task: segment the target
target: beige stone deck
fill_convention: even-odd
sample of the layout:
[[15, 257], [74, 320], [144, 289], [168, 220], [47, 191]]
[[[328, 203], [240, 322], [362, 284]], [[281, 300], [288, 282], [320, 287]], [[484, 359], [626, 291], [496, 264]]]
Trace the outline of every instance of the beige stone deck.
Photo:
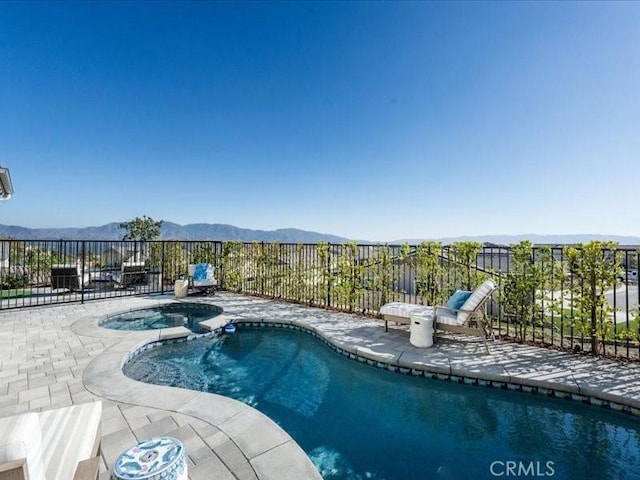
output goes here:
[[[0, 417], [30, 410], [36, 411], [99, 399], [103, 401], [103, 459], [101, 479], [109, 479], [109, 470], [119, 453], [136, 442], [154, 435], [170, 435], [183, 440], [188, 457], [190, 479], [307, 479], [320, 478], [310, 461], [296, 443], [272, 421], [252, 408], [233, 400], [216, 395], [144, 384], [129, 379], [122, 374], [121, 366], [131, 352], [141, 345], [164, 336], [187, 335], [178, 331], [118, 332], [99, 327], [96, 320], [108, 314], [174, 301], [173, 296], [130, 297], [56, 306], [36, 307], [0, 312]], [[185, 300], [213, 303], [222, 307], [227, 320], [289, 323], [314, 331], [348, 355], [404, 372], [500, 386], [527, 391], [535, 390], [627, 410], [635, 414], [640, 414], [640, 367], [521, 345], [499, 342], [493, 343], [491, 355], [484, 355], [482, 341], [459, 336], [443, 336], [434, 348], [419, 349], [409, 345], [407, 327], [391, 328], [385, 334], [382, 322], [353, 315], [331, 312], [229, 293], [218, 293], [214, 297], [190, 298]]]

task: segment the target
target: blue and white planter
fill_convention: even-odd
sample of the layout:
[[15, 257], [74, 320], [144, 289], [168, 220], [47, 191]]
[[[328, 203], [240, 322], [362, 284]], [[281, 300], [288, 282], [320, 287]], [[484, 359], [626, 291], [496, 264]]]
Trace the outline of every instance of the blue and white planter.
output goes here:
[[145, 441], [123, 452], [118, 458], [115, 463], [112, 475], [112, 480], [188, 480], [188, 474], [183, 445], [179, 440], [171, 437], [157, 437]]

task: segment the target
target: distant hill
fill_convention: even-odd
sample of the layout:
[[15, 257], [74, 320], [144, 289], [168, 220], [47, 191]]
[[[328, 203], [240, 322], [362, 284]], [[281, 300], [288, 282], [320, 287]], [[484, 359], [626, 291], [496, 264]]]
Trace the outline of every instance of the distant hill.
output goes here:
[[[252, 241], [260, 241], [269, 242], [278, 241], [282, 243], [317, 243], [321, 241], [332, 243], [344, 243], [350, 239], [333, 235], [291, 228], [284, 228], [271, 231], [247, 229], [225, 224], [209, 224], [203, 223], [186, 225], [182, 226], [171, 222], [164, 222], [162, 228], [161, 239], [199, 240], [235, 240], [247, 242]], [[122, 234], [118, 237], [122, 239]]]
[[[289, 228], [270, 231], [246, 229], [224, 224], [197, 224], [181, 225], [170, 222], [163, 222], [160, 239], [190, 240], [236, 240], [246, 242], [256, 241], [290, 243], [316, 243], [323, 241], [331, 243], [342, 243], [350, 241], [346, 238], [328, 234]], [[125, 232], [119, 228], [119, 223], [114, 222], [98, 227], [72, 228], [28, 228], [17, 226], [0, 225], [0, 237], [9, 237], [22, 240], [121, 240]]]
[[[591, 234], [565, 234], [549, 235], [524, 234], [520, 235], [492, 235], [451, 237], [435, 239], [446, 245], [456, 242], [463, 241], [476, 241], [482, 243], [488, 243], [498, 245], [509, 245], [524, 240], [528, 240], [535, 244], [545, 244], [558, 245], [582, 243], [586, 243], [593, 240], [606, 241], [614, 241], [621, 245], [640, 245], [640, 237], [629, 236]], [[407, 243], [411, 245], [418, 244], [427, 239], [404, 239], [387, 243], [394, 244], [400, 244]]]
[[[201, 223], [182, 225], [170, 222], [163, 222], [160, 239], [191, 240], [234, 240], [246, 242], [256, 241], [265, 242], [278, 241], [282, 243], [316, 243], [323, 241], [330, 243], [344, 243], [350, 240], [344, 237], [291, 228], [287, 228], [268, 231], [247, 229], [225, 224], [215, 224]], [[29, 228], [18, 226], [0, 225], [0, 238], [9, 237], [22, 240], [121, 240], [124, 234], [118, 223], [113, 222], [102, 226], [79, 228]], [[574, 235], [570, 234], [548, 235], [523, 234], [521, 235], [491, 235], [450, 237], [434, 239], [446, 245], [460, 241], [471, 241], [499, 245], [509, 245], [527, 239], [536, 244], [565, 244], [582, 243], [594, 240], [611, 240], [623, 245], [640, 245], [640, 237], [626, 236], [587, 234]], [[379, 243], [400, 244], [406, 243], [414, 245], [428, 239], [417, 239], [413, 238]], [[374, 244], [379, 242], [359, 241], [364, 244]]]

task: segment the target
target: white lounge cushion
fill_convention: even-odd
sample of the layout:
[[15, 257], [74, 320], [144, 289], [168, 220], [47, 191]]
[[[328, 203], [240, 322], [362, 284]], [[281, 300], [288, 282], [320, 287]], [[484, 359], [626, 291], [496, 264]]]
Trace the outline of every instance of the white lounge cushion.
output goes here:
[[101, 420], [102, 406], [101, 401], [88, 403], [41, 412], [39, 416], [43, 445], [48, 446], [43, 451], [42, 456], [46, 470], [46, 479], [51, 480], [72, 479], [78, 463], [91, 457], [92, 451]]
[[[26, 458], [27, 469], [28, 475], [30, 480], [45, 480], [45, 472], [42, 453], [42, 443], [38, 413], [26, 413], [4, 418], [0, 418], [0, 463], [4, 463], [19, 459]], [[57, 477], [50, 477], [51, 480]]]
[[189, 275], [192, 279], [192, 285], [195, 287], [204, 287], [215, 286], [217, 282], [216, 281], [214, 273], [216, 271], [214, 266], [208, 263], [203, 263], [199, 264], [188, 264], [188, 271]]
[[196, 287], [202, 287], [215, 286], [216, 282], [215, 278], [206, 278], [208, 279], [200, 280], [193, 280], [193, 286]]
[[472, 312], [496, 289], [496, 284], [492, 279], [488, 279], [477, 288], [462, 306], [458, 315], [459, 320], [461, 320], [460, 324], [464, 323]]
[[137, 269], [144, 270], [145, 265], [144, 261], [135, 262], [137, 261], [131, 261], [129, 262], [123, 262], [122, 265], [123, 268]]
[[411, 316], [428, 316], [433, 314], [433, 307], [400, 302], [391, 302], [384, 305], [380, 308], [380, 313], [384, 315], [390, 315], [409, 318]]
[[460, 320], [460, 315], [452, 311], [438, 307], [437, 312], [437, 317], [436, 322], [441, 324], [445, 324], [449, 325], [458, 326], [462, 325], [465, 322]]
[[[496, 288], [496, 284], [491, 278], [484, 282], [471, 294], [458, 311], [454, 311], [441, 308], [437, 308], [436, 314], [438, 323], [457, 326], [464, 325], [470, 315]], [[380, 313], [384, 315], [390, 315], [408, 318], [411, 316], [427, 316], [433, 314], [433, 307], [400, 302], [391, 302], [384, 305], [380, 308]]]

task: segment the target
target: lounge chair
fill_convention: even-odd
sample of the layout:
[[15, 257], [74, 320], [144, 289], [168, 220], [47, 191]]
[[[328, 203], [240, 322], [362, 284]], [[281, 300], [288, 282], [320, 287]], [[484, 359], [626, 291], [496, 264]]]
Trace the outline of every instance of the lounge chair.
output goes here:
[[489, 353], [487, 338], [493, 338], [493, 333], [483, 308], [490, 296], [496, 288], [496, 284], [492, 279], [488, 279], [472, 292], [464, 291], [457, 291], [450, 298], [445, 306], [428, 306], [397, 302], [393, 302], [383, 305], [380, 310], [385, 322], [385, 331], [388, 331], [388, 322], [391, 321], [402, 324], [410, 324], [410, 316], [435, 315], [435, 331], [439, 330], [474, 335], [483, 338], [487, 353]]
[[200, 263], [196, 264], [188, 264], [189, 283], [192, 288], [201, 293], [203, 292], [208, 295], [212, 295], [217, 287], [217, 281], [214, 276], [215, 268], [209, 263]]
[[145, 284], [146, 278], [146, 271], [145, 262], [122, 262], [121, 271], [114, 274], [113, 279], [114, 283], [118, 284], [122, 288], [128, 288], [135, 285]]
[[102, 402], [91, 402], [38, 413], [33, 412], [0, 418], [0, 480], [95, 480], [99, 476]]
[[66, 265], [51, 265], [51, 288], [55, 290], [60, 289], [64, 289], [72, 291], [80, 291], [90, 283], [90, 277], [89, 273], [81, 274], [81, 268], [76, 265], [64, 264]]

